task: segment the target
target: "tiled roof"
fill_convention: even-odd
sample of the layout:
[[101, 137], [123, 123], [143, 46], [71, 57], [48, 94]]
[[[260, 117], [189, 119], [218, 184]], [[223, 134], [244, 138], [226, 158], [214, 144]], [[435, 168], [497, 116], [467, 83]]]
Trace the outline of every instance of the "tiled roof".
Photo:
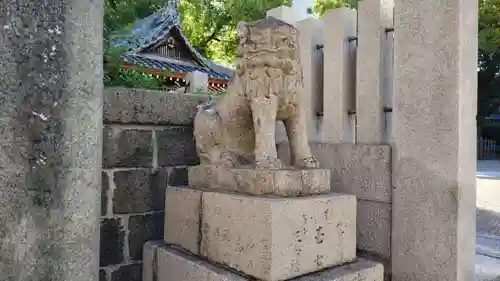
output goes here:
[[232, 78], [227, 75], [221, 73], [217, 73], [207, 68], [203, 67], [183, 65], [165, 61], [161, 60], [157, 60], [138, 55], [122, 55], [122, 57], [125, 62], [140, 66], [146, 68], [151, 68], [178, 73], [186, 74], [191, 72], [198, 71], [203, 72], [208, 74], [209, 78], [215, 79], [228, 80]]
[[161, 69], [165, 68], [170, 69], [177, 69], [182, 73], [187, 73], [190, 67], [142, 57], [136, 54], [156, 44], [165, 38], [172, 28], [176, 28], [179, 31], [180, 39], [198, 62], [203, 66], [198, 68], [200, 71], [208, 73], [210, 77], [227, 80], [230, 79], [230, 76], [213, 71], [214, 68], [220, 67], [213, 62], [207, 59], [192, 46], [182, 32], [179, 15], [175, 5], [167, 5], [162, 10], [136, 22], [133, 27], [131, 32], [124, 36], [116, 36], [114, 46], [123, 46], [128, 47], [128, 51], [124, 58], [129, 60], [128, 62], [135, 64], [139, 64], [145, 67], [152, 67]]
[[128, 53], [137, 53], [155, 44], [164, 38], [169, 32], [171, 28], [175, 26], [180, 27], [180, 18], [178, 12], [172, 7], [167, 4], [163, 9], [145, 18], [136, 21], [130, 32], [125, 35], [116, 35], [114, 46], [124, 46], [128, 47]]

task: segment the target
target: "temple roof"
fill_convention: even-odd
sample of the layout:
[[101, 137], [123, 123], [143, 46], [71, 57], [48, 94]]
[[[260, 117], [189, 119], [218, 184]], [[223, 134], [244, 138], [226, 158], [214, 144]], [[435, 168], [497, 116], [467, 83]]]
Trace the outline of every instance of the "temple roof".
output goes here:
[[[166, 5], [163, 9], [143, 19], [137, 21], [130, 32], [123, 36], [116, 37], [115, 41], [112, 45], [117, 47], [122, 46], [127, 47], [127, 52], [122, 57], [125, 62], [148, 68], [153, 68], [163, 70], [169, 70], [173, 72], [186, 74], [195, 70], [207, 73], [209, 77], [214, 79], [229, 80], [232, 76], [232, 70], [219, 65], [206, 58], [193, 47], [182, 31], [178, 11], [170, 5]], [[144, 56], [140, 53], [163, 41], [173, 29], [175, 32], [176, 38], [188, 51], [192, 55], [198, 66], [185, 65], [171, 61], [156, 59], [150, 56]]]
[[131, 54], [126, 54], [121, 56], [125, 62], [140, 66], [145, 68], [149, 68], [161, 70], [166, 71], [170, 71], [174, 73], [180, 73], [185, 74], [196, 71], [207, 73], [209, 78], [214, 79], [224, 80], [228, 80], [232, 77], [226, 74], [217, 72], [207, 67], [202, 67], [187, 65], [182, 64], [170, 61], [166, 61], [149, 57], [139, 55]]

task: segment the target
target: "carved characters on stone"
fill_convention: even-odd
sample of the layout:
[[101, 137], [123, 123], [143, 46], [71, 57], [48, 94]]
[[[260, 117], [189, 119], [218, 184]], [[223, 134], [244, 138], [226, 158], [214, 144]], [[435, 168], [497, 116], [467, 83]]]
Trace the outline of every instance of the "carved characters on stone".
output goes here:
[[194, 133], [201, 164], [215, 164], [230, 167], [247, 164], [255, 164], [257, 168], [279, 169], [283, 166], [278, 158], [275, 144], [275, 125], [278, 120], [284, 122], [290, 146], [293, 165], [300, 168], [318, 168], [318, 163], [311, 153], [308, 142], [305, 115], [301, 108], [300, 102], [303, 85], [302, 71], [300, 61], [300, 51], [298, 43], [298, 31], [292, 26], [275, 18], [270, 17], [253, 23], [238, 23], [237, 31], [240, 42], [237, 57], [238, 61], [236, 71], [225, 95], [217, 101], [213, 101], [200, 105], [194, 121]]

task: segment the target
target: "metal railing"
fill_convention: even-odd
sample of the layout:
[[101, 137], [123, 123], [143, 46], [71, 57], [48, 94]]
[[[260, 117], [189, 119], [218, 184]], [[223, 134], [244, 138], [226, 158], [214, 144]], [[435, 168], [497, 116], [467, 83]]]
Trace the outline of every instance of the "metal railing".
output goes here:
[[494, 140], [481, 137], [480, 136], [477, 140], [477, 155], [479, 160], [482, 160], [497, 159], [497, 149], [499, 149], [499, 147]]

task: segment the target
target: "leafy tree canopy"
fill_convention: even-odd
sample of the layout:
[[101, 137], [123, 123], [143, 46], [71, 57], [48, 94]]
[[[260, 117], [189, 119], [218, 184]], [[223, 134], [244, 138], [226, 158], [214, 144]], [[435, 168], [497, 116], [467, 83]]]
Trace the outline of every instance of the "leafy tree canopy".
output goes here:
[[264, 18], [267, 10], [283, 5], [291, 5], [291, 0], [180, 0], [180, 8], [183, 31], [190, 40], [190, 42], [209, 58], [219, 63], [229, 65], [233, 63], [236, 53], [237, 44], [236, 29], [237, 23], [241, 21], [252, 21]]
[[316, 4], [312, 7], [312, 11], [321, 18], [323, 18], [326, 13], [330, 10], [342, 7], [357, 8], [358, 0], [316, 0]]
[[488, 116], [494, 113], [498, 113], [500, 105], [500, 0], [479, 0], [479, 60], [478, 83], [478, 113], [480, 125], [485, 121], [480, 117]]

